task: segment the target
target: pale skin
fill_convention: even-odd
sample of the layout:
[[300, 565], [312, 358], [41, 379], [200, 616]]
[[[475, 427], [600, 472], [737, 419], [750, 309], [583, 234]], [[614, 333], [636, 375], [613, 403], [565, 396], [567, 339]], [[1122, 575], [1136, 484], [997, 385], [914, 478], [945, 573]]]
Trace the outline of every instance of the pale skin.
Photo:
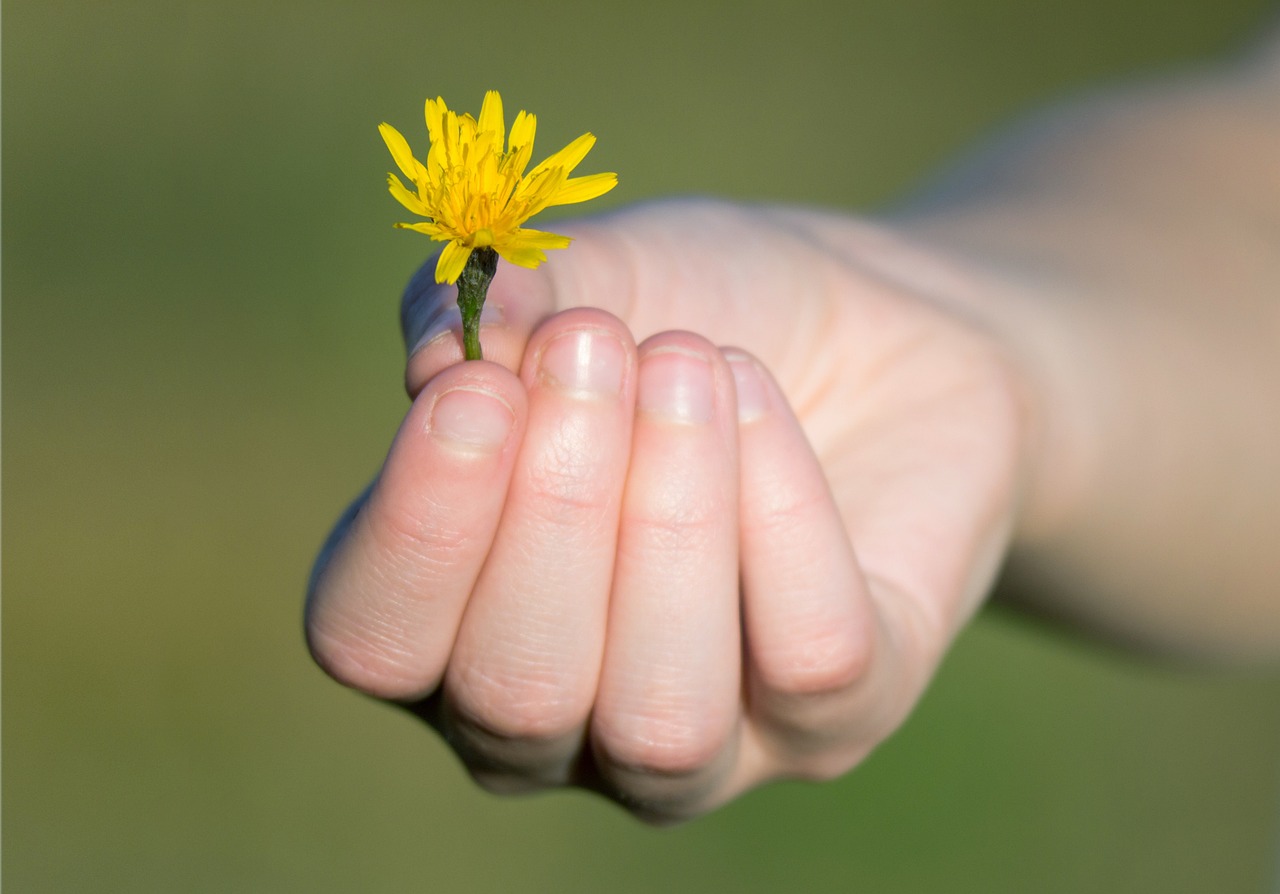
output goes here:
[[441, 731], [481, 785], [503, 793], [574, 784], [602, 792], [648, 821], [695, 817], [772, 778], [830, 779], [851, 769], [906, 718], [953, 640], [1008, 568], [1003, 595], [1128, 645], [1202, 659], [1275, 663], [1280, 653], [1280, 55], [1274, 50], [1238, 66], [1053, 112], [1026, 137], [992, 146], [970, 188], [958, 174], [901, 213], [875, 221], [799, 209], [747, 207], [703, 201], [661, 203], [558, 227], [576, 242], [535, 271], [502, 265], [491, 289], [482, 336], [486, 361], [463, 363], [453, 288], [434, 285], [429, 261], [407, 292], [403, 309], [411, 406], [376, 481], [342, 519], [318, 560], [308, 600], [307, 635], [315, 659], [341, 683], [409, 707]]

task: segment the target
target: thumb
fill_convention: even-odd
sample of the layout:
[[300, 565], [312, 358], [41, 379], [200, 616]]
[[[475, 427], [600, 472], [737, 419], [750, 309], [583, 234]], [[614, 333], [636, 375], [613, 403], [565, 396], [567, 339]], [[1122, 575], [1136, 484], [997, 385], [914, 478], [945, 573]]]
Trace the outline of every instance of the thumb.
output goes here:
[[[533, 330], [552, 313], [574, 307], [591, 306], [604, 308], [625, 319], [634, 287], [633, 254], [624, 250], [619, 224], [625, 217], [613, 216], [556, 223], [556, 230], [574, 239], [569, 249], [552, 252], [541, 266], [532, 270], [501, 260], [486, 297], [481, 317], [481, 341], [484, 357], [518, 373], [526, 344]], [[437, 252], [420, 267], [406, 288], [401, 305], [401, 326], [407, 353], [406, 388], [412, 398], [443, 368], [463, 360], [461, 315], [457, 305], [457, 287], [435, 281]]]
[[[414, 398], [432, 378], [445, 368], [463, 360], [462, 325], [456, 286], [435, 282], [436, 253], [422, 265], [409, 282], [401, 301], [401, 326], [407, 355], [405, 385], [410, 397]], [[554, 310], [553, 285], [545, 266], [534, 271], [501, 261], [486, 298], [481, 316], [481, 343], [484, 357], [518, 373], [526, 344], [533, 329]]]

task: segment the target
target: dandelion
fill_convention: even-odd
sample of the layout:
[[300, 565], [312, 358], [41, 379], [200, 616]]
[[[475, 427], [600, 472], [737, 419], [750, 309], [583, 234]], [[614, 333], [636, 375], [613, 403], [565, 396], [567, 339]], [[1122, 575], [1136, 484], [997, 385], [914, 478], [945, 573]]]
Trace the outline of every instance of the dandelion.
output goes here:
[[594, 145], [595, 136], [585, 133], [526, 173], [532, 154], [536, 117], [521, 110], [507, 135], [500, 94], [490, 90], [485, 96], [478, 119], [449, 110], [442, 98], [426, 100], [425, 115], [430, 144], [425, 165], [414, 157], [406, 139], [386, 122], [378, 128], [400, 172], [412, 183], [412, 191], [393, 173], [388, 174], [389, 191], [404, 207], [427, 221], [394, 224], [398, 228], [415, 230], [445, 244], [434, 272], [438, 283], [458, 284], [458, 301], [463, 318], [466, 359], [480, 359], [479, 312], [499, 257], [519, 266], [535, 268], [546, 259], [545, 250], [568, 247], [571, 238], [522, 226], [543, 208], [586, 201], [606, 193], [618, 183], [616, 173], [569, 176]]

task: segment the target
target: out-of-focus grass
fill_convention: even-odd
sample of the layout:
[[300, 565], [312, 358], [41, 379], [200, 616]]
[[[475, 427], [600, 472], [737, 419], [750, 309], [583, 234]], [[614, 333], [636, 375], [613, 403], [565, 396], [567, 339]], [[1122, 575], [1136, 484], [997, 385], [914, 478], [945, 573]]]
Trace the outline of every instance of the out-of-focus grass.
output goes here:
[[963, 638], [917, 716], [858, 773], [828, 786], [776, 785], [689, 827], [656, 833], [580, 793], [504, 802], [476, 791], [433, 736], [396, 712], [340, 689], [308, 665], [299, 634], [299, 599], [309, 560], [332, 517], [373, 471], [404, 407], [394, 312], [399, 288], [428, 246], [388, 226], [399, 214], [381, 185], [388, 160], [373, 128], [384, 118], [412, 131], [428, 92], [473, 109], [488, 86], [540, 114], [540, 141], [552, 148], [588, 128], [601, 137], [590, 168], [622, 173], [613, 204], [681, 191], [860, 206], [882, 202], [994, 122], [1057, 93], [1217, 52], [1250, 29], [1262, 0], [1058, 4], [1012, 0], [827, 3], [518, 4], [42, 2], [10, 0], [3, 11], [4, 880], [15, 891], [783, 890], [1254, 891], [1269, 868], [1280, 752], [1280, 692], [1274, 682], [1192, 677], [1100, 655], [1000, 617], [985, 618]]

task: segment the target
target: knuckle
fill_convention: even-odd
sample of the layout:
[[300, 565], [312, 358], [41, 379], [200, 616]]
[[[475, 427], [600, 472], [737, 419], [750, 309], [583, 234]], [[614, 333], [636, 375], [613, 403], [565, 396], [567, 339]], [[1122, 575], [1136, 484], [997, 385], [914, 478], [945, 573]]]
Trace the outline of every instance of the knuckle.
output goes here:
[[706, 719], [682, 712], [665, 715], [659, 714], [600, 721], [593, 732], [598, 757], [605, 764], [630, 776], [679, 778], [695, 776], [712, 764], [726, 746], [728, 735]]
[[307, 624], [307, 646], [314, 660], [328, 675], [341, 684], [375, 697], [391, 700], [409, 700], [423, 697], [435, 688], [440, 673], [430, 666], [398, 637], [366, 625], [359, 630], [329, 631], [316, 624]]
[[781, 536], [790, 541], [796, 539], [796, 534], [803, 534], [812, 523], [812, 519], [821, 512], [828, 498], [827, 494], [799, 487], [795, 481], [779, 477], [765, 482], [753, 496], [755, 507], [750, 522], [761, 531], [764, 536]]
[[655, 453], [643, 478], [644, 488], [630, 495], [629, 512], [639, 521], [658, 526], [696, 526], [723, 520], [727, 483], [708, 478], [705, 468], [696, 462], [691, 463], [674, 450], [667, 454]]
[[870, 669], [871, 651], [868, 644], [868, 638], [849, 624], [834, 628], [830, 627], [797, 637], [777, 647], [761, 651], [754, 656], [760, 681], [765, 687], [780, 694], [799, 697], [835, 694], [853, 687], [864, 678]]
[[519, 740], [553, 740], [570, 734], [584, 724], [590, 709], [589, 701], [580, 694], [582, 689], [563, 673], [548, 669], [522, 668], [517, 672], [469, 667], [451, 678], [448, 685], [450, 702], [454, 707], [457, 726], [470, 738], [480, 743]]
[[699, 556], [724, 528], [725, 522], [722, 511], [718, 515], [710, 499], [697, 500], [686, 495], [672, 494], [669, 499], [650, 500], [646, 505], [631, 505], [624, 521], [631, 542], [641, 551], [652, 551], [660, 554], [683, 553]]
[[594, 519], [602, 517], [614, 501], [614, 497], [603, 489], [599, 463], [561, 443], [548, 446], [527, 471], [526, 481], [534, 506], [540, 517], [549, 523], [561, 526], [577, 524], [584, 519]]
[[412, 556], [416, 565], [423, 562], [443, 568], [451, 567], [455, 560], [466, 553], [474, 538], [462, 530], [447, 524], [444, 520], [451, 516], [441, 507], [437, 507], [428, 499], [424, 504], [411, 507], [381, 507], [375, 524], [369, 525], [371, 537], [377, 550], [385, 557]]

